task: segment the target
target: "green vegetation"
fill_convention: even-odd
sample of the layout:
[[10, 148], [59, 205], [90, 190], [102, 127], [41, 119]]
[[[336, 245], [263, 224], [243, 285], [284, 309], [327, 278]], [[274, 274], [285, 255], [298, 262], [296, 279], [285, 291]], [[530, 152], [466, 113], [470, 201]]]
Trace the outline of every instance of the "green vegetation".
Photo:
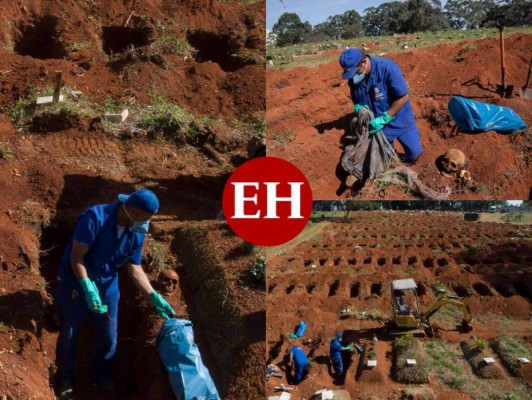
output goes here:
[[[375, 46], [375, 50], [368, 50], [368, 54], [377, 55], [390, 52], [406, 52], [413, 48], [428, 47], [455, 41], [478, 39], [485, 37], [499, 38], [498, 28], [483, 28], [469, 31], [453, 30], [445, 30], [434, 32], [416, 32], [413, 36], [405, 37], [400, 35], [376, 36], [366, 36], [348, 39], [326, 40], [315, 43], [301, 43], [286, 47], [267, 47], [267, 59], [274, 61], [272, 66], [268, 64], [268, 68], [288, 69], [308, 65], [315, 65], [338, 60], [339, 53], [324, 57], [321, 52], [329, 50], [339, 50], [347, 47], [356, 48], [362, 48], [370, 44]], [[506, 37], [517, 33], [532, 34], [532, 27], [512, 27], [505, 30]], [[470, 44], [464, 44], [464, 48], [469, 48]]]
[[464, 387], [468, 381], [468, 379], [464, 374], [464, 369], [461, 364], [460, 359], [457, 353], [448, 348], [448, 344], [441, 340], [435, 340], [435, 339], [428, 342], [426, 348], [427, 352], [432, 358], [430, 365], [432, 370], [434, 370], [439, 379], [446, 385], [452, 389], [460, 389]]
[[532, 358], [532, 353], [520, 338], [505, 336], [501, 336], [501, 337], [494, 339], [490, 342], [495, 351], [502, 360], [507, 369], [515, 376], [521, 376], [521, 363], [517, 360], [522, 357], [530, 359]]
[[140, 121], [140, 127], [147, 130], [153, 137], [161, 136], [167, 138], [176, 140], [178, 142], [185, 142], [188, 138], [193, 138], [199, 134], [199, 129], [193, 116], [187, 112], [184, 108], [168, 99], [163, 95], [152, 93], [150, 96], [151, 100], [151, 104], [145, 108], [143, 115]]
[[147, 271], [154, 272], [158, 273], [165, 269], [171, 268], [171, 264], [167, 253], [162, 244], [159, 242], [149, 234], [146, 237], [146, 244], [144, 254], [146, 260], [144, 263]]
[[89, 40], [81, 42], [73, 43], [72, 43], [65, 46], [65, 50], [68, 52], [74, 51], [77, 50], [88, 49], [92, 47], [92, 42]]
[[470, 190], [476, 193], [483, 191], [485, 188], [484, 184], [480, 183], [479, 183], [472, 185], [470, 188]]
[[436, 295], [438, 291], [443, 291], [446, 293], [450, 293], [449, 289], [441, 282], [437, 281], [431, 283], [431, 287], [434, 294]]
[[[395, 376], [398, 382], [405, 383], [428, 383], [428, 363], [424, 354], [423, 348], [421, 343], [418, 339], [414, 338], [413, 334], [409, 333], [401, 337], [396, 338], [393, 343], [396, 356], [396, 361]], [[408, 366], [406, 362], [407, 359], [416, 359], [416, 365]]]
[[266, 262], [266, 256], [262, 254], [258, 254], [255, 260], [250, 263], [249, 267], [249, 271], [254, 280], [258, 282], [264, 282], [265, 280]]
[[159, 32], [159, 36], [151, 45], [156, 54], [166, 55], [171, 54], [177, 55], [183, 58], [194, 58], [197, 52], [195, 48], [190, 45], [187, 41], [182, 39], [177, 36], [175, 26], [172, 24], [157, 21], [156, 26]]
[[8, 160], [10, 160], [13, 158], [13, 154], [11, 150], [2, 142], [0, 142], [0, 158]]

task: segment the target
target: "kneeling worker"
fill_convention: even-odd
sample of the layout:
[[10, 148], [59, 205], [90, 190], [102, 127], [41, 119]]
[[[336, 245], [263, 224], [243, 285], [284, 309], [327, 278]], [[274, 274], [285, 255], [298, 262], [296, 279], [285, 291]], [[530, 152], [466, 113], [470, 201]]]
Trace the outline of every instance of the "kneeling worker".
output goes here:
[[404, 162], [413, 164], [423, 151], [420, 139], [420, 134], [416, 124], [415, 118], [408, 95], [409, 91], [407, 84], [399, 67], [394, 61], [381, 57], [371, 57], [360, 50], [350, 48], [343, 51], [339, 58], [339, 62], [344, 71], [341, 79], [348, 80], [355, 113], [359, 112], [362, 107], [369, 107], [375, 116], [370, 122], [368, 134], [372, 135], [381, 130], [391, 144], [396, 138], [405, 150]]

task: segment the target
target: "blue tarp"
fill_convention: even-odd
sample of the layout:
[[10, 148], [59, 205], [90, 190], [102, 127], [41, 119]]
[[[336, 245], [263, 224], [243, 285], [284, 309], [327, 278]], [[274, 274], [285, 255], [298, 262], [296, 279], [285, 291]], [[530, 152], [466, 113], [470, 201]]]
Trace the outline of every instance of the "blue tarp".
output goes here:
[[203, 364], [199, 350], [194, 341], [193, 331], [191, 322], [187, 320], [175, 319], [169, 319], [163, 325], [158, 335], [158, 352], [168, 373], [171, 385], [178, 400], [220, 400], [217, 390], [211, 378], [208, 370]]
[[451, 117], [461, 129], [472, 132], [487, 131], [493, 130], [503, 132], [512, 132], [527, 129], [526, 124], [516, 112], [510, 108], [476, 101], [460, 97], [454, 96], [450, 98], [448, 106]]

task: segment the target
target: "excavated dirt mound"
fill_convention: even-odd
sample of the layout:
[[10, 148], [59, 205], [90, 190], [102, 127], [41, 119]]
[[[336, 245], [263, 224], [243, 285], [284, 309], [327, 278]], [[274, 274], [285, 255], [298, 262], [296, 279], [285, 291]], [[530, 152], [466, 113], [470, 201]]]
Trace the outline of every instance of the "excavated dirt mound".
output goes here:
[[[224, 322], [208, 315], [215, 305], [198, 304], [190, 289], [205, 290], [185, 273], [194, 264], [182, 261], [177, 238], [196, 221], [213, 220], [221, 208], [222, 189], [229, 174], [247, 158], [246, 146], [249, 133], [239, 124], [263, 121], [265, 108], [263, 55], [264, 51], [264, 3], [201, 1], [86, 1], [64, 2], [50, 0], [35, 2], [4, 2], [0, 26], [0, 185], [2, 192], [0, 203], [0, 399], [54, 399], [53, 386], [57, 332], [53, 301], [58, 263], [79, 214], [90, 205], [116, 201], [117, 193], [130, 193], [141, 186], [150, 188], [159, 196], [160, 210], [149, 230], [170, 265], [181, 275], [179, 292], [166, 296], [180, 317], [193, 321], [196, 343], [222, 398], [264, 398], [263, 372], [264, 358], [264, 290], [243, 278], [254, 256], [233, 250], [242, 244], [223, 223], [211, 221], [214, 227], [204, 246], [215, 246], [219, 285], [224, 287], [225, 304], [233, 303], [243, 330], [220, 344], [213, 328], [228, 329]], [[186, 109], [193, 117], [213, 120], [201, 146], [120, 131], [115, 133], [83, 118], [66, 121], [45, 119], [51, 114], [41, 113], [28, 133], [17, 132], [6, 114], [16, 100], [36, 88], [40, 92], [52, 85], [55, 70], [62, 70], [64, 84], [80, 91], [96, 106], [110, 99], [133, 98], [140, 109], [150, 101], [149, 94], [160, 93]], [[122, 398], [139, 399], [171, 398], [173, 393], [155, 347], [156, 336], [163, 322], [125, 274], [120, 274], [121, 293], [116, 364], [117, 378], [136, 385], [136, 393]], [[79, 399], [112, 398], [91, 385], [88, 375], [93, 333], [90, 323], [80, 337], [79, 368], [75, 390]], [[174, 35], [197, 49], [193, 58], [157, 50], [156, 45], [166, 32], [164, 27], [171, 27]], [[144, 262], [149, 278], [155, 283], [161, 260], [154, 262], [153, 246], [147, 244]], [[221, 365], [218, 353], [225, 346], [236, 350], [234, 365]]]
[[[394, 380], [395, 362], [391, 336], [387, 324], [391, 305], [390, 282], [396, 279], [413, 278], [417, 284], [420, 307], [422, 312], [436, 301], [435, 290], [443, 286], [453, 294], [464, 297], [473, 315], [473, 332], [466, 333], [459, 329], [463, 316], [459, 309], [450, 306], [435, 313], [431, 319], [435, 337], [444, 341], [450, 350], [472, 335], [485, 341], [505, 335], [520, 337], [529, 346], [531, 294], [526, 283], [531, 279], [530, 248], [531, 226], [463, 221], [463, 213], [383, 212], [356, 212], [348, 219], [325, 220], [312, 225], [305, 234], [305, 239], [279, 248], [268, 260], [267, 301], [267, 343], [268, 359], [286, 372], [286, 353], [292, 344], [288, 336], [302, 320], [308, 323], [302, 345], [310, 359], [310, 373], [308, 378], [294, 388], [296, 398], [308, 397], [318, 389], [340, 387], [360, 397], [386, 398], [403, 386]], [[442, 383], [431, 366], [428, 386], [437, 393], [437, 398], [481, 398], [489, 392], [493, 399], [496, 394], [511, 393], [515, 385], [525, 385], [526, 378], [513, 378], [507, 373], [497, 382], [486, 384], [475, 375], [462, 355], [458, 359], [457, 369], [463, 372], [467, 384], [461, 392], [454, 390]], [[344, 382], [337, 382], [332, 375], [328, 359], [330, 341], [339, 330], [344, 332], [344, 343], [357, 342], [367, 346], [375, 335], [379, 339], [376, 348], [377, 372], [357, 371], [358, 356], [354, 357]], [[267, 385], [268, 393], [273, 393], [273, 387], [294, 383], [284, 377], [270, 379]], [[376, 386], [372, 379], [383, 380]], [[523, 233], [521, 238], [515, 236], [517, 231]], [[430, 338], [423, 338], [425, 346]], [[434, 363], [432, 356], [424, 355]]]
[[[422, 183], [441, 192], [447, 186], [453, 190], [450, 199], [529, 198], [532, 183], [530, 161], [532, 114], [532, 100], [520, 98], [515, 95], [525, 82], [532, 48], [532, 35], [514, 34], [506, 39], [506, 85], [515, 85], [514, 97], [502, 100], [495, 90], [500, 81], [500, 53], [498, 39], [468, 40], [427, 48], [409, 49], [399, 53], [389, 53], [385, 55], [398, 63], [410, 87], [410, 97], [425, 151], [413, 168], [417, 172]], [[310, 181], [315, 199], [332, 199], [351, 196], [367, 199], [400, 199], [413, 197], [393, 187], [384, 189], [369, 185], [353, 193], [341, 184], [346, 177], [339, 164], [343, 149], [342, 136], [349, 132], [349, 123], [353, 116], [348, 86], [340, 77], [341, 70], [336, 60], [309, 67], [300, 67], [288, 70], [269, 69], [267, 73], [267, 118], [269, 142], [267, 154], [289, 160], [300, 168]], [[480, 101], [510, 107], [516, 111], [529, 127], [528, 132], [511, 135], [499, 134], [493, 131], [477, 134], [456, 131], [446, 107], [451, 95], [470, 97]], [[466, 183], [458, 178], [441, 176], [435, 161], [450, 148], [457, 148], [464, 152], [468, 160], [467, 168], [471, 174], [472, 182]], [[341, 50], [324, 52], [321, 57], [340, 56]], [[380, 55], [378, 45], [369, 52], [373, 55]], [[404, 152], [397, 143], [398, 154]]]

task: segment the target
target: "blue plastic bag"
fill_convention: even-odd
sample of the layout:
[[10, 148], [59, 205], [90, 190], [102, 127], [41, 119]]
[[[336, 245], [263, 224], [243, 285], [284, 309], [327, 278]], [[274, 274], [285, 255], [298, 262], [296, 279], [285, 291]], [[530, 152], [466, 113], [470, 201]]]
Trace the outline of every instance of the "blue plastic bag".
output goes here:
[[308, 323], [305, 322], [301, 320], [296, 332], [296, 335], [298, 338], [303, 336], [305, 331], [308, 324]]
[[510, 108], [476, 101], [460, 97], [454, 96], [449, 99], [448, 108], [451, 116], [459, 128], [468, 131], [475, 132], [492, 130], [497, 131], [510, 133], [515, 131], [527, 129], [526, 125], [519, 115], [515, 111]]
[[175, 319], [170, 319], [165, 322], [158, 335], [158, 352], [168, 373], [171, 385], [178, 400], [220, 400], [217, 390], [210, 376], [208, 369], [203, 364], [199, 350], [194, 342], [192, 326], [191, 322], [187, 320]]

